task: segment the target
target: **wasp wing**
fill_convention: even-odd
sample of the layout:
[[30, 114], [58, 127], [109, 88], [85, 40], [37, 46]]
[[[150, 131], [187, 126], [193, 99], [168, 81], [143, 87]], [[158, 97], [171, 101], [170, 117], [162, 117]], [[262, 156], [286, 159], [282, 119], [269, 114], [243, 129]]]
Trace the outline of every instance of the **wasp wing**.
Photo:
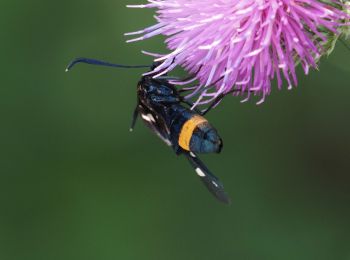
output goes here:
[[194, 153], [190, 152], [185, 152], [185, 154], [190, 163], [195, 170], [197, 174], [210, 192], [220, 201], [224, 203], [229, 204], [230, 203], [230, 199], [229, 197], [224, 190], [224, 187], [220, 180], [214, 175], [210, 172], [210, 171], [205, 165]]
[[155, 134], [169, 146], [172, 146], [169, 135], [169, 130], [161, 116], [157, 113], [151, 110], [144, 106], [140, 105], [138, 108], [138, 110], [146, 126], [150, 128]]

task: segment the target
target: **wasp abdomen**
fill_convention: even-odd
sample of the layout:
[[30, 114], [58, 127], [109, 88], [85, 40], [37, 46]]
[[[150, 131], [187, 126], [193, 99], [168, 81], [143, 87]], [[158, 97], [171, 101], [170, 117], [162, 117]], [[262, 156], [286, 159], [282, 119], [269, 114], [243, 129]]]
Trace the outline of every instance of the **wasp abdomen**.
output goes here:
[[199, 115], [194, 115], [186, 121], [183, 125], [180, 132], [178, 140], [178, 144], [182, 149], [196, 153], [219, 153], [222, 148], [222, 141], [217, 132], [215, 128], [213, 128], [205, 118]]

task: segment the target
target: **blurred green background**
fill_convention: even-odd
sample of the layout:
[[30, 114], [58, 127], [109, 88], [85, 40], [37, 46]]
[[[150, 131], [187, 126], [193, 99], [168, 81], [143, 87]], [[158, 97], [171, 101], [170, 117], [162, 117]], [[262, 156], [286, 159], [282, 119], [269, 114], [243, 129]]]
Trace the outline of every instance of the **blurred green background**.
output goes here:
[[0, 100], [1, 107], [0, 150], [0, 260], [117, 259], [192, 259], [236, 259], [273, 260], [290, 259], [307, 260], [350, 259], [350, 124], [349, 89], [350, 71], [350, 52], [339, 43], [331, 56], [322, 60], [319, 71], [312, 71], [308, 77], [299, 72], [300, 87], [292, 90], [274, 91], [263, 105], [257, 107], [253, 101], [242, 105], [237, 98], [228, 98], [207, 117], [218, 130], [224, 141], [224, 151], [219, 155], [201, 156], [209, 167], [223, 182], [233, 201], [229, 207], [219, 203], [210, 195], [197, 178], [185, 158], [178, 157], [139, 121], [133, 134], [128, 131], [136, 100], [135, 89], [142, 70], [122, 70], [81, 65], [69, 73], [64, 73], [65, 66], [73, 57], [84, 56], [103, 59], [126, 64], [149, 64], [152, 59], [140, 53], [141, 49], [152, 51], [165, 51], [160, 37], [139, 43], [126, 44], [123, 34], [153, 24], [153, 10], [125, 9], [126, 4], [142, 3], [144, 1], [89, 1], [75, 0], [49, 1], [37, 0], [27, 1], [1, 0], [0, 20], [1, 32], [1, 77]]

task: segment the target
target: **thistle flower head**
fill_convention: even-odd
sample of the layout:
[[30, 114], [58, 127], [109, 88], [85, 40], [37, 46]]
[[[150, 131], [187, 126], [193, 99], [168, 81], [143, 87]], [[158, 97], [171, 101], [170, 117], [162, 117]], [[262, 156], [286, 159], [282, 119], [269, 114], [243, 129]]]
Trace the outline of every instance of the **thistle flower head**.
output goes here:
[[327, 0], [327, 2], [319, 0], [148, 0], [148, 4], [143, 5], [127, 6], [137, 8], [157, 8], [156, 25], [134, 33], [130, 33], [126, 35], [141, 34], [141, 36], [127, 42], [146, 39], [156, 35], [165, 35], [167, 47], [172, 51], [168, 54], [159, 54], [145, 53], [155, 56], [155, 61], [162, 61], [161, 65], [155, 69], [156, 77], [168, 72], [178, 65], [182, 66], [194, 77], [188, 81], [173, 81], [173, 83], [184, 87], [197, 79], [198, 84], [192, 87], [192, 91], [188, 98], [198, 95], [195, 105], [205, 104], [215, 99], [218, 95], [230, 92], [234, 95], [244, 95], [247, 101], [252, 93], [261, 95], [260, 103], [271, 93], [271, 81], [276, 77], [279, 90], [285, 82], [289, 89], [297, 85], [296, 66], [301, 63], [304, 73], [308, 74], [310, 67], [316, 68], [318, 58], [325, 53], [325, 45], [328, 41], [327, 34], [338, 35], [340, 27], [345, 25], [349, 19], [348, 6], [343, 4], [340, 0]]

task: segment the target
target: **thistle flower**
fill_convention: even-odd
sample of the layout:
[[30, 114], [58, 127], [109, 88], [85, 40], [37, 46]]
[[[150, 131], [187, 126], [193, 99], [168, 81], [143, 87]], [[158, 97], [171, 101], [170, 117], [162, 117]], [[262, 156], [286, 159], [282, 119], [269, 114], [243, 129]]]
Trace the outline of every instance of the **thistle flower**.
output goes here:
[[[308, 74], [310, 68], [317, 68], [317, 61], [326, 51], [324, 47], [328, 41], [327, 35], [339, 35], [339, 28], [346, 25], [349, 18], [349, 6], [344, 4], [339, 0], [193, 0], [148, 0], [149, 4], [141, 5], [129, 5], [130, 8], [157, 8], [156, 24], [143, 30], [125, 34], [130, 35], [140, 34], [143, 36], [127, 41], [130, 42], [147, 39], [156, 35], [165, 35], [167, 47], [172, 51], [168, 54], [160, 54], [144, 52], [155, 57], [155, 61], [163, 61], [154, 71], [157, 77], [170, 71], [179, 65], [186, 69], [194, 77], [190, 80], [171, 81], [176, 84], [193, 91], [186, 98], [198, 96], [195, 105], [207, 104], [218, 96], [229, 92], [235, 95], [243, 95], [247, 98], [241, 101], [249, 100], [251, 93], [261, 95], [260, 104], [271, 91], [271, 81], [276, 77], [278, 89], [282, 88], [284, 78], [289, 89], [297, 85], [296, 66], [301, 63], [304, 73]], [[192, 87], [187, 85], [197, 80], [198, 84]]]

